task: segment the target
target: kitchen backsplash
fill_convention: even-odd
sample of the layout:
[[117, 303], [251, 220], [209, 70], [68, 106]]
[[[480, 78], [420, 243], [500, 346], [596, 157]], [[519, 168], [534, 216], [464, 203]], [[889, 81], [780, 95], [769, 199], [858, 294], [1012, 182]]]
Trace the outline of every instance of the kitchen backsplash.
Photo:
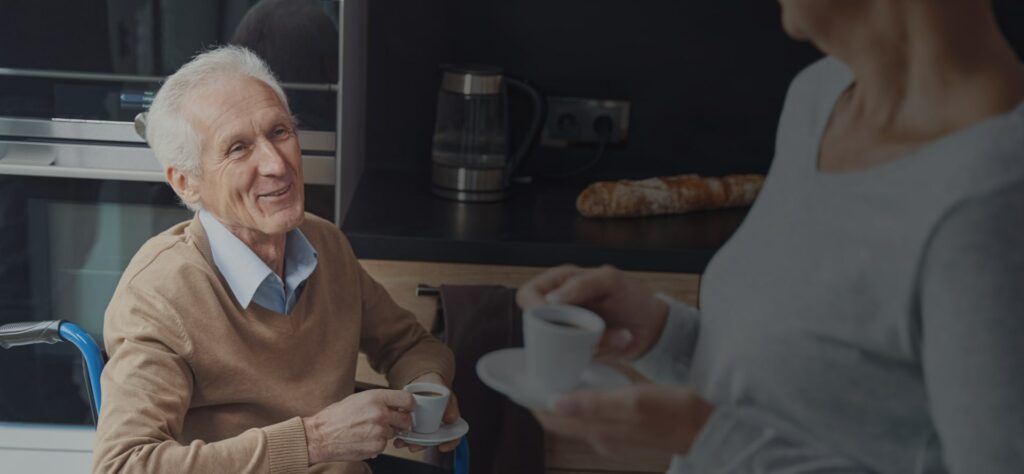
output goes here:
[[[367, 166], [374, 167], [425, 168], [429, 161], [441, 62], [486, 63], [502, 66], [508, 73], [528, 80], [549, 95], [630, 100], [631, 106], [628, 143], [619, 147], [609, 147], [600, 164], [587, 175], [616, 177], [683, 172], [722, 173], [766, 170], [771, 158], [776, 122], [789, 80], [800, 69], [820, 56], [811, 47], [789, 40], [781, 30], [777, 2], [761, 0], [628, 2], [605, 0], [514, 0], [451, 0], [424, 2], [417, 0], [377, 0], [370, 9]], [[538, 147], [527, 160], [527, 171], [567, 169], [591, 159], [595, 150], [591, 147], [556, 148]], [[512, 111], [526, 109], [513, 94]]]
[[[367, 167], [428, 170], [441, 63], [482, 63], [500, 66], [509, 74], [527, 79], [549, 95], [630, 100], [632, 105], [627, 144], [608, 148], [603, 160], [582, 179], [629, 177], [687, 172], [710, 174], [766, 171], [772, 157], [775, 127], [788, 83], [799, 70], [820, 56], [811, 46], [788, 39], [781, 30], [778, 2], [762, 0], [694, 1], [548, 0], [375, 0], [369, 12]], [[526, 171], [566, 169], [587, 161], [594, 153], [593, 147], [553, 148], [537, 148], [526, 161]], [[1015, 46], [1024, 45], [1022, 6], [1008, 0], [999, 0], [1000, 19]], [[512, 110], [527, 108], [513, 95]]]

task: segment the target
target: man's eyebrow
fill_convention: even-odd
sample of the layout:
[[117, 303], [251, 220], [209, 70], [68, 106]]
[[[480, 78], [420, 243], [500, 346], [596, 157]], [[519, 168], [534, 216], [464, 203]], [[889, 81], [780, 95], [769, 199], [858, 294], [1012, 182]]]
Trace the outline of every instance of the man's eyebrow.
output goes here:
[[[227, 146], [236, 142], [244, 138], [249, 132], [248, 127], [229, 131], [218, 135], [218, 137], [215, 141], [217, 147]], [[289, 127], [295, 127], [295, 121], [290, 115], [283, 113], [273, 115], [267, 122], [271, 128], [281, 125], [285, 125]]]
[[218, 147], [226, 146], [234, 143], [242, 138], [247, 133], [243, 130], [236, 129], [223, 134], [215, 142]]
[[271, 121], [274, 126], [281, 125], [294, 126], [294, 120], [291, 116], [282, 113], [275, 116]]

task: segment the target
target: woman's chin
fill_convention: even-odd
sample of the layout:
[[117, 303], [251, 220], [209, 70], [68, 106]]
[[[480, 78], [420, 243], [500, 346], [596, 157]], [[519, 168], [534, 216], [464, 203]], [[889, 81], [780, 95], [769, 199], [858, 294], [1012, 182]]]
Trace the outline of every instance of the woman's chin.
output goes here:
[[790, 18], [783, 14], [782, 21], [782, 28], [786, 35], [795, 40], [802, 41], [807, 41], [809, 38], [805, 31], [798, 22], [791, 18]]

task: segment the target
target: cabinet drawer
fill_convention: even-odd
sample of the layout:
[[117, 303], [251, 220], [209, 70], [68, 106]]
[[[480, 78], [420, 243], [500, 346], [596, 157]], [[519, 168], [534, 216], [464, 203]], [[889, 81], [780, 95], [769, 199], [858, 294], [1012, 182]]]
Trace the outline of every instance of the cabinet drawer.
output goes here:
[[[433, 298], [415, 296], [415, 288], [420, 284], [438, 287], [443, 284], [454, 285], [500, 285], [516, 287], [546, 269], [542, 267], [510, 266], [447, 263], [364, 260], [360, 262], [370, 275], [384, 286], [399, 305], [410, 310], [424, 323], [429, 325], [435, 316], [436, 302]], [[631, 271], [626, 273], [644, 281], [656, 291], [663, 292], [675, 298], [696, 306], [698, 301], [700, 275], [688, 274]]]

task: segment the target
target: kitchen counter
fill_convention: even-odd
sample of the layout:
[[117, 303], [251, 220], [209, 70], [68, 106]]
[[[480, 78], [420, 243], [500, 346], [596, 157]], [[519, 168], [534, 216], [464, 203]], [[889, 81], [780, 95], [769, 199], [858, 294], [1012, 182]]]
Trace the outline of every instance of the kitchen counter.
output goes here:
[[682, 215], [624, 219], [591, 219], [580, 216], [575, 209], [575, 197], [586, 186], [586, 182], [541, 182], [514, 185], [510, 199], [496, 203], [457, 203], [431, 194], [429, 172], [366, 169], [342, 227], [359, 258], [374, 259], [471, 263], [505, 265], [550, 266], [564, 263], [591, 266], [608, 263], [627, 270], [701, 273], [712, 256], [736, 230], [745, 216], [746, 209], [719, 210]]

